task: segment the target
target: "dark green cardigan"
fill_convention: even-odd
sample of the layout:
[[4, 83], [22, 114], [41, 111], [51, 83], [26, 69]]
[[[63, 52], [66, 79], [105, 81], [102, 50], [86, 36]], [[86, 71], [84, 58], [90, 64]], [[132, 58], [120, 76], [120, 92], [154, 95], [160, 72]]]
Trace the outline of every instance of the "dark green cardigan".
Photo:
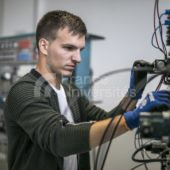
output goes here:
[[63, 84], [66, 94], [68, 103], [72, 111], [74, 119], [76, 124], [69, 124], [65, 117], [61, 115], [56, 94], [48, 83], [38, 72], [33, 69], [30, 73], [27, 74], [16, 83], [14, 84], [9, 93], [6, 101], [5, 110], [5, 117], [8, 139], [8, 160], [9, 170], [63, 170], [63, 157], [72, 154], [78, 154], [78, 170], [90, 170], [89, 156], [88, 151], [90, 150], [89, 141], [89, 130], [94, 120], [101, 120], [110, 116], [113, 112], [113, 110], [108, 113], [90, 103], [84, 96], [80, 94], [80, 90], [73, 85], [67, 84]]

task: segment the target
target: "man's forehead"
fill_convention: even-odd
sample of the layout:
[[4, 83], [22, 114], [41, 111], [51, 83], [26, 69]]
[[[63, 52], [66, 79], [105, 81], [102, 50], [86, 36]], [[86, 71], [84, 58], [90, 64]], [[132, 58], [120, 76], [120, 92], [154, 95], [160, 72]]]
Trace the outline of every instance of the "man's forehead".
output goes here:
[[62, 36], [63, 37], [68, 36], [72, 37], [76, 37], [80, 38], [85, 39], [85, 35], [83, 35], [80, 33], [75, 33], [71, 30], [68, 28], [70, 27], [67, 27], [63, 28], [58, 29], [57, 33], [56, 31], [56, 38]]
[[60, 29], [57, 34], [56, 39], [56, 41], [60, 41], [60, 43], [67, 44], [71, 44], [77, 46], [81, 46], [82, 49], [85, 45], [85, 36], [86, 35], [82, 36], [78, 34], [74, 34], [67, 29]]

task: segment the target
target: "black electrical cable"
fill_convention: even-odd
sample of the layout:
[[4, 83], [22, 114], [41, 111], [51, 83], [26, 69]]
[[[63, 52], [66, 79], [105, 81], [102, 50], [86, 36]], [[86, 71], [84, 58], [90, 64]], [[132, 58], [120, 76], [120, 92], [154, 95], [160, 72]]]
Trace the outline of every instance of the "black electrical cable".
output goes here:
[[140, 167], [141, 166], [145, 165], [143, 164], [148, 164], [153, 162], [144, 162], [146, 163], [142, 163], [137, 165], [130, 170], [134, 170]]
[[163, 43], [162, 38], [162, 25], [160, 20], [159, 7], [159, 0], [157, 0], [157, 3], [156, 8], [158, 20], [159, 26], [160, 38], [161, 38], [162, 48], [164, 48], [163, 45], [162, 41]]
[[[162, 28], [163, 30], [162, 26], [165, 24], [161, 24], [161, 17], [164, 15], [160, 15], [159, 12], [159, 0], [155, 0], [154, 11], [154, 20], [153, 18], [154, 22], [154, 33], [152, 37], [152, 46], [155, 48], [160, 50], [164, 55], [165, 59], [167, 59], [167, 51], [163, 38], [163, 33]], [[160, 46], [158, 41], [157, 32], [156, 34], [157, 29], [159, 29], [160, 37], [162, 45], [162, 49]], [[157, 17], [159, 26], [156, 28], [156, 15]], [[154, 46], [153, 39], [155, 36], [157, 47], [155, 44]]]
[[138, 135], [139, 131], [139, 127], [138, 127], [135, 133], [134, 142], [135, 149], [139, 148], [137, 147]]
[[135, 158], [135, 157], [137, 154], [139, 152], [144, 149], [151, 149], [152, 145], [153, 144], [147, 144], [149, 145], [144, 145], [139, 148], [134, 152], [132, 156], [132, 160], [135, 162], [145, 163], [152, 162], [160, 162], [167, 161], [167, 159], [146, 159], [144, 160]]
[[[154, 14], [155, 14], [154, 19], [155, 23], [154, 21], [154, 30], [156, 30], [156, 15], [158, 18], [158, 22], [159, 20], [159, 10], [158, 3], [159, 5], [159, 0], [155, 0], [155, 7], [154, 11], [155, 9]], [[159, 45], [157, 34], [155, 32], [155, 36], [157, 44], [159, 50], [164, 54], [164, 52]], [[159, 28], [161, 31], [161, 26], [159, 22]]]
[[[142, 144], [143, 146], [143, 143], [140, 136], [140, 133], [137, 133], [138, 138], [137, 139], [139, 148], [140, 147], [141, 147]], [[145, 151], [141, 150], [141, 154], [143, 161], [145, 159], [144, 156], [144, 152]], [[146, 164], [144, 162], [144, 166], [146, 170], [148, 170], [148, 168]], [[136, 147], [136, 149], [137, 149], [137, 148]]]
[[[114, 140], [112, 140], [115, 135], [116, 132], [121, 120], [123, 116], [123, 115], [122, 113], [118, 121], [119, 122], [117, 122], [115, 127], [110, 138], [108, 147], [107, 147], [105, 155], [103, 161], [101, 168], [101, 170], [103, 170], [107, 156], [112, 142]], [[111, 123], [109, 123], [109, 128], [111, 125]], [[115, 121], [114, 120], [113, 118], [111, 122]], [[130, 103], [129, 102], [129, 104], [130, 104]]]
[[142, 163], [132, 168], [131, 170], [133, 170], [143, 165], [144, 164], [156, 162], [164, 162], [168, 160], [166, 158], [162, 159], [158, 159], [161, 155], [167, 152], [169, 152], [169, 149], [165, 149], [157, 158], [153, 159], [150, 158], [146, 160], [145, 158], [145, 160], [137, 159], [134, 157], [138, 154], [137, 153], [144, 149], [146, 149], [151, 150], [152, 146], [152, 143], [151, 143], [147, 145], [144, 145], [139, 148], [134, 152], [132, 156], [132, 160], [136, 162], [138, 162]]
[[[138, 139], [137, 137], [138, 140], [138, 144], [140, 148], [143, 144], [143, 141], [139, 133], [136, 132], [135, 137], [135, 141], [136, 139], [136, 135], [138, 135]], [[163, 81], [165, 76], [163, 75], [162, 75], [159, 83], [156, 89], [156, 91], [159, 90]], [[143, 161], [144, 159], [144, 155], [145, 157], [144, 153], [143, 149], [142, 151], [141, 149], [141, 154]], [[144, 165], [146, 170], [148, 170], [147, 164], [145, 162], [141, 165]], [[135, 142], [135, 147], [137, 150], [136, 144]]]
[[[166, 47], [164, 47], [164, 50], [161, 49], [157, 47], [154, 43], [155, 32], [157, 32], [157, 30], [160, 30], [160, 24], [155, 30], [152, 36], [151, 41], [151, 45], [155, 48], [160, 50], [164, 55], [167, 60], [167, 54], [168, 56], [167, 51]], [[163, 37], [161, 37], [163, 45], [164, 44], [165, 46], [164, 40], [163, 42]], [[165, 24], [161, 24], [161, 26], [165, 26]], [[163, 16], [163, 15], [162, 14], [162, 16]], [[161, 18], [161, 17], [160, 16], [160, 18]]]
[[[145, 149], [144, 152], [147, 157], [147, 158], [152, 159], [148, 154]], [[143, 139], [142, 141], [142, 145], [146, 145], [147, 143], [152, 141], [153, 140], [146, 141], [148, 142], [143, 143]], [[141, 139], [142, 139], [142, 138], [141, 137]]]
[[[121, 120], [123, 116], [123, 115], [122, 113], [117, 123], [116, 124], [114, 130], [113, 128], [113, 132], [110, 138], [111, 140], [113, 138], [115, 134]], [[102, 163], [100, 168], [99, 169], [102, 170], [103, 170], [104, 166], [108, 153], [110, 146], [110, 141], [109, 144], [106, 150], [105, 157], [104, 155], [103, 163]], [[114, 119], [113, 117], [107, 127], [107, 130], [111, 127], [111, 123], [115, 120]], [[98, 164], [97, 162], [95, 165], [95, 168], [93, 169], [98, 170], [98, 168], [97, 169], [98, 166], [97, 167]], [[103, 136], [105, 136], [104, 134]]]
[[[139, 133], [139, 146], [143, 146], [143, 140], [140, 135]], [[145, 157], [144, 150], [142, 150], [141, 153], [142, 158], [144, 161]], [[144, 162], [144, 166], [146, 170], [148, 170], [147, 164], [145, 163]]]
[[[103, 135], [100, 143], [99, 146], [97, 154], [96, 159], [94, 166], [94, 170], [97, 170], [98, 160], [99, 162], [99, 156], [101, 151], [101, 147], [104, 141], [106, 134], [112, 123], [114, 119], [114, 117], [113, 117], [107, 127]], [[131, 70], [128, 68], [126, 69], [122, 69], [116, 70], [106, 73], [102, 75], [98, 78], [94, 80], [94, 82], [90, 85], [92, 86], [93, 84], [106, 77], [117, 73], [120, 73]], [[122, 114], [118, 121], [113, 130], [113, 132], [111, 136], [111, 140], [113, 138], [115, 134], [119, 124], [123, 115]], [[106, 151], [106, 155], [105, 153], [103, 164], [102, 162], [102, 167], [99, 169], [102, 169], [107, 156], [106, 156], [108, 153], [108, 151], [110, 147], [109, 145], [107, 150]], [[120, 110], [121, 106], [120, 106], [118, 106], [113, 115], [115, 114], [116, 115], [117, 113], [121, 113], [119, 112], [123, 110]], [[131, 102], [133, 100], [129, 100], [129, 102], [127, 105], [128, 108], [128, 106]], [[121, 105], [123, 105], [122, 102]], [[109, 144], [110, 146], [110, 143]]]
[[[143, 164], [155, 163], [153, 162], [146, 162], [139, 164], [133, 167], [131, 170], [134, 170], [141, 166], [145, 165]], [[168, 151], [166, 150], [167, 151], [163, 151], [163, 153]], [[149, 160], [152, 160], [150, 157]], [[163, 160], [159, 161], [160, 162]], [[161, 155], [161, 154], [160, 153], [160, 155]], [[157, 157], [157, 159], [158, 159], [158, 158]]]
[[156, 89], [157, 92], [160, 88], [164, 80], [165, 76], [166, 75], [162, 75], [159, 83]]
[[[139, 132], [138, 134], [139, 126], [135, 134], [135, 142], [134, 140], [135, 149], [137, 149], [137, 146], [136, 141], [138, 141], [138, 146], [141, 147], [140, 140], [141, 138]], [[148, 168], [146, 164], [147, 163], [144, 163], [140, 166], [144, 165], [146, 170], [148, 170]], [[144, 156], [143, 151], [141, 151], [141, 155], [144, 161]], [[141, 141], [141, 143], [142, 143], [142, 142]], [[137, 165], [137, 167], [138, 167], [138, 166]]]
[[[162, 26], [160, 21], [159, 12], [159, 6], [158, 5], [159, 1], [157, 0], [155, 0], [154, 15], [154, 29], [155, 31], [154, 32], [158, 48], [164, 55], [166, 59], [166, 56], [164, 44], [162, 36]], [[157, 8], [157, 13], [159, 21], [160, 33], [162, 44], [162, 45], [164, 49], [164, 50], [161, 49], [159, 45], [157, 36], [156, 31], [156, 24], [155, 20], [156, 16], [156, 10]], [[112, 141], [112, 140], [110, 140], [109, 145], [106, 152], [102, 166], [102, 170], [103, 169], [105, 160], [106, 160], [106, 156], [108, 152], [110, 145]], [[162, 81], [161, 81], [158, 86], [159, 89], [160, 84], [161, 86]], [[114, 137], [114, 134], [113, 134], [111, 139]], [[116, 126], [115, 128], [116, 130], [118, 126]], [[118, 124], [120, 122], [119, 120]]]
[[[137, 165], [132, 168], [131, 170], [134, 170], [141, 166], [145, 165], [143, 164], [153, 163], [155, 162], [152, 162], [152, 159], [150, 157], [149, 161], [150, 159], [151, 161], [151, 162], [145, 162]], [[162, 152], [167, 152], [168, 150], [164, 151]], [[162, 162], [162, 158], [161, 160], [158, 162]], [[160, 153], [160, 155], [161, 155], [161, 154]], [[158, 161], [158, 158], [157, 159]]]
[[[101, 170], [105, 167], [104, 166], [107, 156], [109, 149], [113, 140], [110, 140], [109, 143], [108, 147], [107, 148], [106, 153], [104, 157], [102, 165], [100, 169]], [[116, 132], [118, 126], [121, 120], [122, 116], [121, 116], [114, 129], [110, 139], [113, 139], [114, 136]], [[96, 161], [95, 165], [95, 169], [93, 170], [97, 170], [96, 167], [97, 169], [97, 165], [99, 157], [100, 150], [98, 152]], [[147, 84], [152, 81], [152, 80], [158, 76], [160, 75], [153, 75], [155, 76], [151, 76], [148, 81]], [[141, 86], [138, 90], [140, 91], [140, 89], [144, 88], [142, 87]], [[107, 135], [106, 134], [106, 130], [104, 134], [103, 136]], [[102, 149], [101, 148], [101, 145], [99, 145], [99, 149]], [[132, 101], [132, 98], [129, 103], [129, 105]], [[103, 137], [102, 139], [102, 143], [104, 141]], [[108, 126], [112, 125], [111, 124], [110, 122]], [[126, 107], [125, 111], [127, 109]], [[116, 110], [115, 113], [116, 115]], [[127, 106], [128, 108], [128, 105]]]
[[[160, 30], [160, 26], [158, 26], [155, 30], [153, 34], [151, 39], [151, 43], [153, 47], [160, 50], [154, 43], [155, 31], [156, 33], [159, 28]], [[160, 51], [164, 54], [163, 50]], [[162, 24], [163, 27], [165, 24]]]
[[154, 30], [156, 42], [158, 49], [160, 49], [160, 46], [159, 45], [157, 36], [156, 31], [156, 12], [157, 4], [157, 0], [155, 0], [154, 9], [153, 22], [154, 20]]
[[[106, 129], [105, 133], [104, 133], [100, 143], [98, 151], [96, 160], [94, 168], [96, 170], [97, 168], [97, 167], [99, 156], [101, 149], [101, 145], [103, 144], [104, 138], [108, 129], [110, 126], [113, 120], [109, 123], [109, 124], [107, 128]], [[129, 71], [129, 69], [119, 69], [121, 70], [117, 70], [106, 73], [100, 76], [99, 78], [95, 79], [95, 82], [100, 81], [98, 80], [102, 80], [101, 79], [113, 74], [126, 71]], [[153, 76], [149, 79], [147, 83], [148, 83], [158, 76], [159, 75], [155, 75]], [[120, 119], [115, 127], [116, 130], [118, 126], [118, 123], [119, 123], [121, 119]], [[114, 136], [115, 132], [115, 130], [112, 131], [114, 132], [111, 138], [111, 140]], [[104, 160], [102, 166], [103, 168], [104, 164], [104, 163], [106, 159], [104, 156]], [[91, 86], [95, 84], [93, 83], [92, 83]], [[116, 109], [115, 114], [117, 111]], [[108, 153], [108, 151], [105, 152]], [[109, 148], [108, 146], [108, 148], [107, 151]], [[106, 157], [106, 154], [105, 155]]]
[[161, 19], [159, 11], [159, 0], [157, 0], [157, 13], [159, 25], [160, 30], [159, 28], [160, 32], [160, 37], [162, 45], [162, 46], [164, 53], [165, 59], [167, 59], [167, 52], [165, 44], [163, 38], [163, 32], [162, 31], [163, 27], [162, 29]]
[[[101, 150], [102, 145], [104, 141], [106, 134], [112, 123], [114, 119], [114, 116], [109, 123], [106, 129], [107, 130], [105, 130], [100, 142], [97, 154], [96, 159], [94, 166], [94, 170], [97, 170], [98, 165], [99, 157]], [[104, 78], [114, 74], [120, 73], [132, 70], [128, 68], [124, 69], [122, 69], [111, 71], [100, 76], [94, 80], [91, 84], [91, 86], [95, 85], [93, 84], [103, 79]], [[113, 115], [117, 115], [115, 114], [122, 112], [121, 106], [119, 106], [123, 104], [121, 102], [120, 105], [119, 104], [113, 114]], [[116, 131], [120, 121], [121, 121], [122, 116], [121, 116], [118, 121], [113, 130], [113, 134], [115, 134]], [[104, 160], [106, 159], [104, 156]], [[106, 152], [108, 152], [107, 149]]]
[[[94, 170], [97, 170], [100, 152], [101, 152], [101, 148], [104, 141], [104, 139], [108, 130], [111, 126], [112, 122], [114, 121], [114, 117], [113, 117], [107, 127], [102, 137], [98, 150], [95, 163]], [[113, 138], [115, 134], [121, 120], [124, 112], [122, 112], [120, 117], [116, 125], [115, 124], [115, 129], [114, 127], [113, 132], [110, 138], [111, 139]], [[110, 139], [109, 145], [106, 150], [106, 151], [102, 165], [103, 166], [99, 169], [101, 170], [103, 169], [105, 161], [106, 161], [107, 156], [110, 146], [111, 142], [110, 144], [111, 140]], [[121, 107], [122, 106], [118, 106], [114, 113], [115, 116], [117, 113], [120, 113], [119, 110]], [[127, 105], [127, 108], [129, 104], [130, 104], [132, 100], [132, 98]], [[125, 111], [127, 109], [126, 107]], [[122, 102], [121, 104], [123, 105]]]
[[[105, 137], [108, 129], [109, 129], [110, 126], [113, 121], [114, 117], [110, 122], [104, 133], [100, 143], [99, 148], [97, 154], [96, 161], [94, 166], [94, 170], [97, 170], [98, 161], [99, 159], [99, 155], [101, 151], [101, 147], [103, 143]], [[112, 140], [110, 140], [109, 145], [106, 151], [106, 153], [104, 157], [103, 164], [102, 162], [102, 167], [99, 169], [103, 169], [106, 158], [111, 144]], [[118, 126], [121, 120], [122, 116], [121, 116], [116, 125], [114, 129], [110, 139], [112, 139], [114, 136], [116, 132]], [[106, 77], [107, 74], [107, 76], [112, 74], [109, 73], [118, 73], [118, 71], [112, 71], [112, 72], [104, 74], [101, 76], [99, 77]], [[154, 78], [158, 76], [159, 75], [154, 75], [156, 76], [153, 76], [149, 79], [147, 83], [148, 83], [154, 79]], [[127, 105], [127, 108], [129, 104], [130, 104], [132, 100], [132, 98]], [[96, 79], [97, 81], [101, 79], [99, 78]], [[116, 109], [115, 114], [116, 116], [117, 111]], [[144, 87], [140, 87], [139, 90], [142, 88]], [[124, 69], [125, 72], [127, 69]], [[120, 69], [121, 73], [123, 70], [121, 71]], [[125, 111], [127, 109], [126, 107]]]
[[[158, 5], [159, 1], [157, 0], [155, 1], [154, 16], [154, 27], [155, 31], [154, 31], [157, 44], [158, 48], [162, 53], [163, 51], [163, 53], [166, 59], [165, 45], [163, 41], [162, 32], [162, 26], [160, 21], [159, 12], [159, 7]], [[155, 21], [156, 15], [156, 10], [157, 8], [157, 13], [159, 21], [160, 27], [159, 25], [160, 29], [160, 32], [161, 40], [163, 48], [163, 50], [161, 49], [159, 45], [157, 36], [156, 31], [156, 25]], [[112, 141], [112, 140], [110, 140], [109, 145], [106, 152], [103, 163], [101, 169], [103, 169], [105, 161], [107, 156], [106, 156], [108, 153], [109, 148]], [[159, 84], [157, 88], [158, 89], [162, 83], [163, 81], [163, 79], [162, 79]], [[111, 138], [111, 139], [113, 138], [116, 131], [116, 129], [113, 133], [112, 137]], [[117, 129], [118, 125], [114, 128]], [[119, 123], [121, 119], [120, 119], [117, 124]]]

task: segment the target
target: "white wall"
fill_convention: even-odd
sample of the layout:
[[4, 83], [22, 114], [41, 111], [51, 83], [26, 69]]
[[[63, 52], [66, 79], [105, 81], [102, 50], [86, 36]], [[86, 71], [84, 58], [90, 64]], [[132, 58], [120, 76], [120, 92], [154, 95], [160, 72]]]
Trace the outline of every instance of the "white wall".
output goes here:
[[34, 0], [28, 0], [30, 1], [24, 0], [4, 0], [3, 18], [2, 29], [2, 36], [17, 35], [15, 34], [28, 33], [33, 32], [34, 22], [33, 15], [34, 17], [34, 7], [33, 9]]
[[0, 0], [0, 35], [2, 34], [2, 30], [3, 16], [3, 10], [4, 4], [4, 0]]
[[[111, 70], [127, 67], [131, 67], [134, 60], [139, 59], [144, 59], [150, 61], [152, 61], [157, 58], [163, 58], [162, 54], [152, 47], [150, 42], [153, 31], [153, 16], [154, 0], [105, 0], [107, 1], [99, 0], [88, 0], [84, 1], [78, 0], [37, 0], [38, 4], [36, 14], [38, 19], [46, 12], [50, 10], [57, 9], [67, 10], [80, 16], [85, 22], [88, 28], [88, 32], [104, 36], [107, 40], [93, 42], [92, 49], [92, 65], [94, 76], [95, 77]], [[34, 27], [35, 20], [32, 18], [35, 14], [34, 4], [33, 0], [5, 0], [4, 18], [3, 27], [3, 35], [14, 34], [20, 32], [32, 32]], [[94, 100], [100, 100], [103, 102], [99, 105], [109, 111], [114, 105], [116, 105], [121, 97], [120, 90], [124, 96], [125, 91], [121, 90], [128, 88], [129, 78], [129, 73], [125, 73], [109, 77], [98, 83], [94, 87]], [[131, 156], [134, 150], [134, 130], [133, 132], [129, 132], [121, 137], [114, 140], [107, 160], [105, 170], [130, 170], [135, 163], [131, 161]], [[160, 9], [163, 10], [170, 7], [170, 1], [164, 0], [160, 0]], [[150, 169], [154, 169], [156, 170], [160, 169], [158, 164], [152, 164]], [[155, 81], [146, 90], [152, 90], [156, 88]], [[104, 90], [111, 91], [114, 95], [104, 93]], [[139, 170], [144, 170], [142, 166]], [[98, 94], [100, 91], [101, 95]]]

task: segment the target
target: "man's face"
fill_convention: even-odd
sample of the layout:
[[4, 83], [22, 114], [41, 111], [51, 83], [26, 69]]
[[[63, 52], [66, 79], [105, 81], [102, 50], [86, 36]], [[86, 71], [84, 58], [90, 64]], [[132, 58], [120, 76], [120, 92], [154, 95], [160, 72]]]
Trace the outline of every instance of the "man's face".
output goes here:
[[81, 51], [85, 46], [85, 36], [74, 35], [73, 36], [71, 32], [69, 32], [68, 28], [66, 28], [58, 30], [56, 39], [53, 41], [49, 42], [47, 53], [46, 65], [48, 70], [52, 73], [56, 73], [57, 75], [70, 76], [71, 76], [73, 71], [75, 68], [76, 64], [80, 63], [81, 59], [80, 53]]

